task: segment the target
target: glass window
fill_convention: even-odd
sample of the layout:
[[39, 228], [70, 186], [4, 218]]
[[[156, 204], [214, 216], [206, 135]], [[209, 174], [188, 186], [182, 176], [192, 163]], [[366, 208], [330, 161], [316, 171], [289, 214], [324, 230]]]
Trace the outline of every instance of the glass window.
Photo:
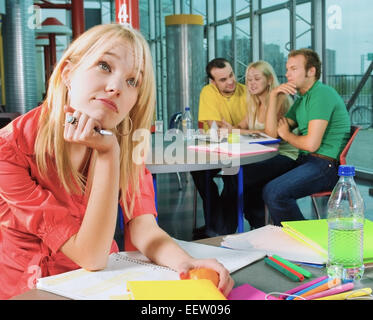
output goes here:
[[311, 35], [311, 3], [307, 3], [302, 5], [298, 5], [296, 8], [296, 13], [297, 17], [296, 22], [296, 32], [297, 36], [296, 41], [296, 47], [297, 49], [302, 48], [310, 48], [312, 44]]
[[250, 1], [248, 0], [236, 0], [236, 14], [237, 16], [247, 13], [251, 12], [250, 11]]
[[181, 9], [183, 14], [190, 14], [190, 1], [182, 1], [181, 4], [182, 8]]
[[110, 23], [112, 19], [111, 14], [111, 8], [110, 1], [103, 1], [102, 4], [102, 22], [103, 24]]
[[244, 83], [245, 81], [245, 73], [247, 65], [252, 61], [250, 42], [250, 19], [245, 19], [237, 21], [236, 26], [236, 39], [237, 61], [237, 70], [235, 70], [237, 78], [239, 82]]
[[[165, 16], [172, 15], [174, 14], [174, 1], [172, 0], [165, 0], [161, 1], [161, 10], [162, 20], [161, 18], [162, 24], [162, 36], [166, 35], [165, 34]], [[156, 21], [156, 25], [158, 22], [159, 21]]]
[[222, 20], [231, 17], [231, 0], [220, 0], [216, 1], [216, 21]]
[[148, 1], [146, 0], [140, 0], [139, 3], [139, 8], [140, 26], [140, 30], [143, 35], [148, 39], [150, 38], [149, 21], [149, 10]]
[[261, 8], [265, 8], [279, 4], [286, 2], [288, 1], [280, 0], [261, 0]]
[[281, 83], [286, 72], [286, 63], [290, 39], [289, 22], [289, 10], [285, 9], [281, 10], [262, 15], [262, 37], [263, 41], [262, 46], [263, 54], [262, 59], [270, 63], [273, 67]]
[[232, 28], [231, 24], [227, 24], [219, 26], [216, 29], [217, 40], [216, 49], [216, 56], [225, 58], [231, 62], [232, 63], [233, 62], [232, 49], [232, 44], [231, 46], [232, 38]]
[[192, 14], [198, 14], [203, 16], [206, 17], [206, 1], [202, 1], [198, 0], [199, 1], [194, 0], [193, 3]]
[[[337, 90], [347, 104], [358, 85], [368, 67], [373, 60], [373, 21], [371, 15], [373, 8], [373, 2], [369, 0], [359, 0], [357, 6], [356, 1], [342, 0], [336, 1], [326, 0], [326, 55], [325, 68], [327, 75], [327, 83]], [[363, 171], [373, 174], [372, 140], [373, 142], [373, 119], [372, 102], [373, 88], [372, 75], [370, 75], [368, 80], [361, 91], [356, 101], [349, 111], [352, 124], [360, 125], [363, 129], [359, 132], [355, 141], [351, 148], [346, 161]]]

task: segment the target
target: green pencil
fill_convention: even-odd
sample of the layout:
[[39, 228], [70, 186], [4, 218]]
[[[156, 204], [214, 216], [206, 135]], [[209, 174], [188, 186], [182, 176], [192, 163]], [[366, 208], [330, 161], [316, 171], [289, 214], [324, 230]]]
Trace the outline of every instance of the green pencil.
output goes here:
[[309, 278], [312, 276], [311, 272], [300, 267], [282, 258], [277, 255], [272, 255], [272, 257], [276, 259], [292, 269], [298, 272], [308, 278]]
[[300, 281], [300, 278], [294, 274], [282, 267], [273, 261], [266, 257], [264, 260], [267, 264], [279, 271], [294, 281]]

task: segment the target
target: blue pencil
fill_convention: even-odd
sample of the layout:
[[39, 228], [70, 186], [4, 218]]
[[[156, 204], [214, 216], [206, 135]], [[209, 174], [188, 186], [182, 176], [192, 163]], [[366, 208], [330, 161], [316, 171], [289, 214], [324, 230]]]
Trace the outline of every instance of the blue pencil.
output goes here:
[[327, 278], [315, 284], [297, 292], [291, 294], [293, 295], [288, 297], [287, 296], [286, 300], [293, 300], [296, 296], [304, 294], [304, 293], [313, 289], [323, 284], [328, 282], [329, 280], [329, 278]]

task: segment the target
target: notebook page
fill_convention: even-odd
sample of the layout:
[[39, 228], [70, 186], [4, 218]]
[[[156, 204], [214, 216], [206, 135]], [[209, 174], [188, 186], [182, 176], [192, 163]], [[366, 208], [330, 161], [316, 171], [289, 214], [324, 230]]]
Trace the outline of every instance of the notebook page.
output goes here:
[[225, 248], [207, 245], [198, 243], [188, 242], [174, 239], [179, 245], [182, 248], [192, 256], [196, 258], [204, 259], [205, 258], [216, 258], [219, 262], [223, 264], [227, 270], [231, 273], [260, 259], [266, 256], [264, 251], [262, 251], [253, 249], [246, 251], [229, 249]]
[[73, 299], [86, 299], [99, 300], [118, 299], [119, 296], [125, 299], [128, 294], [126, 286], [127, 281], [134, 280], [179, 280], [178, 273], [168, 268], [160, 266], [147, 262], [146, 258], [140, 260], [136, 259], [142, 254], [135, 255], [125, 252], [110, 254], [107, 267], [104, 270], [92, 272], [80, 269], [56, 275], [38, 279], [37, 288]]

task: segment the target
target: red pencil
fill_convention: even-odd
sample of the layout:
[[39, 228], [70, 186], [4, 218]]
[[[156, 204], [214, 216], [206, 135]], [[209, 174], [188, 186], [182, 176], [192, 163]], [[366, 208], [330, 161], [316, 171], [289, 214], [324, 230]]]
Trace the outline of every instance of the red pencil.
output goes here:
[[304, 276], [291, 268], [274, 258], [270, 256], [268, 258], [270, 259], [277, 264], [286, 269], [298, 277], [300, 281], [303, 281], [304, 280]]

